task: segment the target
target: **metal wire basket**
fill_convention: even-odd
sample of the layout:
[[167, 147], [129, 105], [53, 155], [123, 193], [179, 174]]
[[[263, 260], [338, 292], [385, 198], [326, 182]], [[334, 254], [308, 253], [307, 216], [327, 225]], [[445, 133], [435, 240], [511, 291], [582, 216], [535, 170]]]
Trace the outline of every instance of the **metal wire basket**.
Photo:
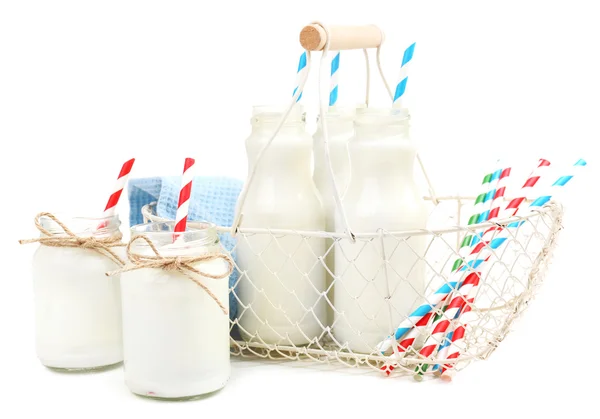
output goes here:
[[[281, 248], [279, 241], [293, 239], [301, 245], [315, 239], [325, 239], [328, 244], [324, 254], [314, 254], [314, 266], [326, 267], [327, 254], [341, 251], [342, 246], [360, 246], [362, 252], [381, 252], [383, 240], [394, 240], [400, 245], [406, 244], [415, 234], [424, 237], [426, 242], [426, 252], [417, 258], [425, 269], [427, 281], [426, 291], [415, 300], [415, 305], [428, 303], [431, 295], [443, 285], [451, 282], [450, 272], [452, 263], [465, 255], [458, 254], [462, 236], [482, 234], [491, 227], [505, 226], [518, 220], [520, 227], [511, 229], [509, 237], [499, 252], [492, 250], [492, 255], [480, 273], [480, 283], [467, 319], [462, 320], [466, 328], [460, 356], [454, 359], [438, 358], [437, 354], [425, 360], [417, 355], [418, 343], [431, 335], [431, 328], [423, 328], [417, 337], [415, 346], [402, 356], [395, 356], [394, 352], [381, 353], [375, 345], [369, 346], [369, 351], [356, 352], [337, 340], [333, 331], [337, 324], [346, 321], [344, 312], [337, 309], [332, 294], [336, 286], [343, 286], [344, 277], [330, 274], [327, 289], [317, 292], [313, 307], [305, 307], [306, 316], [312, 316], [318, 306], [326, 306], [328, 322], [319, 325], [317, 332], [306, 333], [299, 322], [287, 315], [287, 308], [267, 299], [254, 284], [251, 272], [242, 270], [236, 262], [235, 268], [239, 273], [239, 280], [230, 290], [238, 303], [238, 315], [231, 323], [231, 350], [234, 355], [288, 360], [307, 359], [322, 362], [336, 360], [348, 366], [366, 365], [379, 370], [393, 362], [395, 373], [414, 373], [416, 368], [426, 362], [430, 365], [451, 364], [457, 372], [473, 360], [488, 358], [509, 331], [512, 323], [526, 308], [542, 281], [561, 227], [562, 207], [555, 203], [520, 217], [467, 226], [460, 226], [412, 232], [389, 232], [381, 230], [372, 234], [358, 235], [355, 244], [350, 243], [350, 239], [342, 235], [323, 232], [273, 231], [262, 229], [240, 228], [236, 236], [238, 245], [229, 253], [236, 260], [236, 250], [240, 243], [246, 243], [262, 237], [268, 244], [256, 252], [256, 260], [260, 262], [266, 253]], [[271, 339], [278, 331], [270, 329], [261, 317], [257, 304], [270, 304], [273, 310], [280, 311], [282, 319], [287, 319], [290, 328], [307, 337], [308, 342], [296, 346], [283, 334], [276, 342]], [[381, 339], [394, 332], [398, 318], [389, 295], [381, 295], [381, 312], [390, 314], [381, 325]], [[463, 207], [472, 205], [473, 197], [440, 197], [439, 201], [445, 210], [452, 207], [455, 212], [451, 219], [466, 223]], [[270, 339], [266, 340], [252, 330], [244, 330], [245, 317], [253, 318], [253, 323], [262, 321]], [[154, 214], [155, 205], [149, 205], [142, 209], [145, 221], [166, 221]], [[239, 294], [240, 288], [254, 288], [257, 298], [253, 301]], [[381, 256], [381, 267], [389, 266], [391, 254]], [[293, 262], [294, 254], [288, 254], [282, 259], [281, 266]], [[218, 226], [219, 234], [230, 234], [231, 226]], [[365, 287], [372, 286], [372, 278], [365, 278]], [[279, 278], [279, 272], [271, 270], [273, 276]], [[372, 321], [381, 321], [382, 316], [375, 316]], [[311, 272], [299, 272], [308, 278]], [[354, 329], [356, 336], [360, 336], [361, 330]], [[423, 373], [434, 372], [431, 368]]]
[[[230, 289], [238, 305], [237, 316], [231, 322], [231, 351], [233, 355], [292, 360], [306, 359], [320, 362], [337, 361], [348, 366], [366, 366], [400, 375], [404, 373], [422, 375], [445, 371], [458, 371], [474, 360], [488, 358], [509, 331], [511, 325], [527, 306], [542, 281], [561, 227], [562, 207], [555, 202], [520, 216], [469, 225], [464, 207], [473, 205], [473, 197], [436, 197], [420, 160], [430, 191], [431, 229], [410, 231], [387, 231], [383, 229], [355, 235], [348, 225], [329, 159], [326, 124], [322, 124], [323, 142], [337, 209], [344, 226], [343, 232], [279, 230], [240, 226], [246, 193], [263, 154], [277, 135], [277, 128], [258, 155], [240, 197], [233, 226], [217, 226], [219, 234], [234, 237], [236, 246], [228, 251], [234, 260], [239, 279]], [[484, 237], [494, 231], [490, 241], [481, 240], [479, 252], [485, 252], [485, 263], [480, 266], [467, 265], [456, 273], [456, 263], [466, 258], [460, 244], [465, 236]], [[396, 272], [393, 261], [400, 255], [413, 261], [412, 269], [418, 270], [425, 279], [425, 287], [417, 289], [409, 280], [410, 272]], [[307, 51], [306, 70], [279, 128], [288, 115], [307, 81], [311, 53]], [[477, 283], [468, 296], [460, 296], [460, 286], [470, 275]], [[154, 205], [148, 205], [142, 210], [145, 221], [165, 221], [154, 214]], [[265, 290], [261, 277], [268, 277], [279, 289], [276, 298]], [[454, 295], [462, 298], [464, 305], [461, 312], [448, 310]], [[357, 262], [360, 255], [372, 254], [369, 269]], [[437, 349], [424, 357], [420, 349], [433, 342]], [[417, 318], [408, 314], [417, 307], [426, 309], [427, 314]], [[315, 274], [327, 276], [324, 287], [315, 286]], [[325, 102], [320, 98], [320, 120], [325, 121]], [[502, 247], [493, 247], [491, 241], [502, 234]], [[392, 97], [380, 65], [378, 46], [377, 62], [384, 84]], [[442, 334], [435, 327], [441, 320], [448, 323]], [[397, 343], [410, 335], [410, 345], [403, 346]], [[405, 296], [401, 308], [395, 296], [400, 293]], [[322, 55], [327, 56], [329, 44], [327, 40]], [[432, 222], [441, 215], [444, 223]], [[334, 254], [337, 269], [331, 269]], [[367, 82], [366, 105], [370, 101]], [[454, 330], [452, 341], [446, 331]], [[448, 292], [440, 297], [440, 289]], [[324, 35], [328, 35], [327, 28], [323, 26]], [[457, 330], [464, 334], [459, 340]], [[345, 266], [337, 270], [338, 262]]]

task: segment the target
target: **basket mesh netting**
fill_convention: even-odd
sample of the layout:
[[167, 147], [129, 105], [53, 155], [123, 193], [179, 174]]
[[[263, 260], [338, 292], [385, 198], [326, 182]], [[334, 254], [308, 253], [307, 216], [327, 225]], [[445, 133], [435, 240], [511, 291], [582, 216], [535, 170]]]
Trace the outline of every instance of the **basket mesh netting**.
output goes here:
[[[230, 291], [237, 315], [231, 319], [231, 350], [234, 355], [295, 360], [336, 361], [349, 366], [365, 366], [394, 375], [412, 374], [418, 377], [436, 373], [448, 377], [474, 360], [487, 358], [504, 338], [514, 320], [523, 312], [542, 280], [561, 225], [562, 207], [557, 203], [527, 207], [520, 199], [508, 218], [487, 216], [492, 220], [473, 224], [474, 199], [458, 197], [437, 198], [418, 153], [416, 159], [429, 186], [430, 218], [427, 230], [399, 231], [378, 230], [360, 234], [353, 232], [345, 214], [341, 190], [332, 167], [328, 142], [327, 124], [321, 123], [323, 150], [336, 211], [336, 229], [343, 233], [266, 229], [269, 213], [264, 212], [262, 226], [243, 223], [244, 202], [262, 158], [303, 92], [311, 64], [311, 51], [305, 51], [303, 66], [294, 95], [275, 130], [268, 135], [249, 167], [248, 177], [239, 196], [233, 226], [217, 226], [225, 252], [232, 256], [236, 270]], [[325, 79], [319, 77], [319, 121], [325, 121], [327, 102], [323, 96]], [[377, 47], [377, 67], [391, 100], [395, 98], [384, 76]], [[319, 75], [324, 74], [329, 45], [325, 43]], [[151, 214], [151, 207], [143, 210], [146, 220], [164, 221]], [[367, 81], [365, 105], [369, 107], [369, 85]], [[367, 67], [370, 60], [365, 49]]]
[[[237, 315], [231, 322], [231, 350], [234, 355], [279, 359], [309, 359], [320, 362], [337, 361], [349, 366], [367, 366], [390, 373], [430, 374], [445, 370], [452, 372], [462, 369], [473, 359], [486, 359], [504, 338], [513, 322], [525, 309], [542, 280], [561, 225], [562, 207], [554, 203], [519, 217], [466, 226], [467, 210], [474, 202], [468, 198], [439, 198], [442, 204], [432, 210], [434, 217], [439, 206], [452, 213], [445, 224], [458, 226], [410, 232], [389, 232], [380, 230], [374, 234], [357, 235], [354, 242], [348, 236], [322, 232], [303, 232], [241, 228], [235, 236], [235, 247], [229, 250], [222, 248], [234, 258], [237, 280], [230, 290], [237, 304]], [[465, 237], [480, 241], [475, 259], [460, 250]], [[144, 210], [146, 221], [163, 221], [154, 215], [151, 207]], [[408, 316], [419, 308], [430, 308], [422, 317]], [[231, 226], [217, 227], [221, 234], [230, 235]], [[396, 336], [401, 325], [407, 326], [405, 335]], [[453, 301], [462, 304], [461, 311], [453, 310]], [[466, 282], [474, 286], [460, 288]], [[414, 278], [425, 278], [424, 284]]]

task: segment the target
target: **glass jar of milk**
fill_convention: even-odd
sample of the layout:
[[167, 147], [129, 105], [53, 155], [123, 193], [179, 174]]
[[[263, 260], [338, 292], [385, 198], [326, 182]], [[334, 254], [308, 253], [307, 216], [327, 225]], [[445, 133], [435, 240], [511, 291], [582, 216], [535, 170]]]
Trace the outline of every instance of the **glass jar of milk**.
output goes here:
[[[32, 268], [35, 300], [36, 346], [37, 354], [43, 365], [52, 368], [70, 370], [87, 370], [107, 367], [123, 361], [122, 346], [120, 289], [118, 275], [108, 278], [104, 274], [121, 266], [111, 258], [94, 249], [70, 246], [55, 246], [41, 244], [34, 254]], [[117, 215], [104, 218], [70, 217], [58, 214], [57, 219], [67, 227], [71, 233], [83, 239], [106, 239], [119, 234], [120, 222]], [[43, 238], [61, 239], [70, 237], [65, 230], [48, 216], [40, 216], [39, 224], [49, 235], [42, 233]], [[122, 248], [111, 247], [112, 252], [123, 254]]]
[[[362, 353], [374, 353], [377, 343], [390, 334], [397, 325], [420, 303], [425, 291], [425, 268], [424, 264], [425, 242], [423, 236], [393, 236], [386, 233], [424, 229], [428, 216], [425, 203], [413, 179], [413, 172], [416, 149], [409, 135], [409, 116], [405, 109], [358, 109], [355, 121], [355, 135], [349, 142], [351, 168], [350, 179], [343, 203], [350, 228], [357, 235], [364, 234], [353, 243], [348, 238], [340, 241], [340, 249], [335, 254], [335, 271], [337, 278], [334, 288], [334, 298], [337, 317], [333, 328], [334, 336], [340, 344], [347, 344], [350, 350]], [[338, 232], [343, 233], [344, 228], [337, 215], [336, 224]]]
[[[215, 226], [208, 223], [196, 223], [174, 240], [173, 229], [175, 222], [135, 225], [131, 230], [130, 257], [155, 257], [154, 248], [163, 258], [170, 258], [174, 264], [178, 258], [208, 258], [188, 264], [203, 275], [198, 275], [185, 268], [180, 272], [172, 267], [134, 269], [121, 274], [122, 300], [123, 307], [124, 363], [126, 385], [133, 393], [148, 397], [172, 399], [186, 399], [215, 391], [224, 387], [230, 376], [229, 319], [215, 299], [226, 308], [228, 304], [228, 279], [230, 268], [225, 257], [214, 257], [222, 254]], [[212, 296], [194, 281], [199, 281], [209, 290]]]
[[[325, 293], [325, 267], [317, 259], [325, 253], [325, 238], [303, 236], [299, 234], [273, 234], [262, 232], [254, 235], [238, 235], [237, 257], [242, 274], [237, 290], [240, 301], [239, 329], [243, 339], [260, 344], [302, 345], [314, 342], [322, 335], [327, 323]], [[312, 137], [306, 132], [304, 111], [300, 105], [295, 105], [260, 162], [256, 163], [260, 151], [274, 133], [284, 113], [282, 108], [258, 106], [254, 108], [252, 120], [252, 132], [245, 142], [249, 165], [249, 173], [256, 167], [254, 180], [248, 187], [248, 192], [242, 212], [242, 228], [280, 229], [312, 232], [325, 230], [325, 216], [320, 198], [312, 177]]]

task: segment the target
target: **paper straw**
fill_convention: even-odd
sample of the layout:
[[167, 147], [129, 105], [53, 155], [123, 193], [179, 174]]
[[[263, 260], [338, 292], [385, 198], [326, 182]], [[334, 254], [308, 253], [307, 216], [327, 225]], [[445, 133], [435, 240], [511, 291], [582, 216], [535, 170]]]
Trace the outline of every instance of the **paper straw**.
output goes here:
[[[182, 233], [186, 231], [187, 220], [189, 208], [189, 202], [191, 194], [193, 179], [192, 167], [195, 163], [195, 160], [191, 158], [186, 158], [183, 171], [181, 186], [176, 214], [176, 223], [174, 229], [175, 233]], [[176, 234], [173, 236], [176, 238], [180, 235]]]
[[519, 208], [522, 203], [526, 199], [528, 194], [535, 185], [536, 185], [544, 171], [550, 166], [550, 162], [544, 159], [540, 159], [537, 167], [532, 173], [522, 187], [520, 192], [519, 197], [512, 199], [506, 207], [504, 212], [506, 213], [500, 215], [503, 217], [503, 218], [513, 216], [518, 212]]
[[402, 108], [402, 98], [405, 92], [408, 78], [408, 69], [409, 65], [412, 60], [416, 43], [412, 43], [404, 52], [400, 73], [396, 87], [392, 106], [396, 108]]
[[329, 106], [335, 106], [337, 102], [338, 98], [339, 63], [340, 63], [340, 51], [333, 53], [335, 54], [331, 62], [331, 68], [330, 87]]
[[[467, 302], [468, 295], [472, 288], [478, 286], [480, 278], [478, 273], [469, 276], [462, 284], [459, 291], [459, 295], [453, 298], [444, 314], [433, 325], [433, 330], [423, 346], [418, 354], [424, 358], [429, 358], [434, 352], [438, 346], [444, 343], [445, 335], [453, 320]], [[426, 370], [424, 366], [417, 366], [417, 372], [422, 374]]]
[[306, 51], [301, 54], [299, 61], [297, 72], [296, 82], [296, 86], [293, 91], [293, 95], [295, 98], [297, 94], [296, 102], [300, 101], [303, 92], [298, 90], [304, 77], [304, 72], [306, 72], [307, 62], [307, 56]]
[[[513, 198], [506, 206], [504, 210], [501, 210], [503, 200], [498, 200], [495, 207], [490, 211], [490, 215], [497, 215], [499, 216], [494, 218], [504, 218], [511, 217], [517, 214], [522, 203], [526, 200], [527, 196], [536, 185], [541, 177], [548, 169], [551, 163], [548, 160], [540, 159], [536, 168], [531, 173], [526, 181], [521, 188], [517, 198]], [[476, 235], [473, 238], [471, 245], [474, 246], [481, 241], [483, 236], [486, 232], [482, 234]], [[494, 227], [487, 231], [497, 230], [500, 227]]]
[[[472, 216], [469, 220], [469, 224], [479, 223], [487, 221], [497, 214], [497, 209], [502, 203], [506, 188], [506, 184], [512, 168], [503, 168], [498, 160], [499, 167], [492, 174], [485, 176], [483, 184], [488, 179], [487, 185], [494, 185], [488, 191], [478, 196], [476, 202], [482, 203], [482, 207], [487, 206], [488, 201], [491, 209], [483, 210], [480, 214]], [[444, 359], [447, 353], [452, 337], [453, 331], [451, 329], [438, 348], [438, 358]], [[465, 246], [471, 243], [470, 237], [467, 244], [464, 239], [460, 251], [461, 259], [457, 259], [452, 267], [454, 271], [460, 266], [466, 255], [463, 249], [468, 250]], [[435, 365], [434, 371], [442, 368], [438, 365]], [[460, 315], [460, 311], [456, 313], [455, 319]], [[423, 366], [422, 372], [426, 371], [427, 367]], [[446, 311], [447, 307], [443, 309]], [[494, 213], [491, 212], [495, 209]]]
[[135, 159], [130, 159], [122, 165], [122, 167], [114, 187], [113, 192], [110, 196], [106, 205], [103, 215], [104, 218], [111, 217], [115, 214], [117, 205], [121, 196], [123, 190], [127, 182], [127, 180], [132, 169]]
[[[553, 192], [567, 184], [573, 177], [576, 170], [580, 170], [588, 164], [583, 159], [579, 159], [572, 167], [572, 174], [565, 175], [560, 177], [552, 184], [551, 189]], [[452, 359], [457, 358], [460, 354], [460, 348], [455, 344], [463, 338], [455, 332], [449, 352], [448, 359]], [[529, 205], [528, 209], [531, 210], [541, 207], [551, 200], [553, 194], [545, 194], [537, 198]], [[503, 229], [500, 236], [493, 239], [487, 245], [493, 250], [497, 249], [506, 239], [506, 233]], [[532, 183], [536, 184], [539, 178], [532, 182], [533, 175], [527, 181], [522, 188], [528, 190], [533, 186], [529, 185]], [[521, 225], [524, 221], [517, 221], [507, 225], [507, 228], [515, 228]], [[471, 303], [474, 299], [476, 290], [474, 286], [467, 298]], [[550, 163], [544, 160], [540, 160], [540, 166], [547, 167]], [[468, 305], [462, 310], [464, 315], [470, 310], [470, 306]], [[444, 365], [445, 369], [451, 368], [451, 365]], [[483, 241], [477, 247], [484, 245], [487, 242]], [[509, 204], [511, 212], [515, 206]], [[519, 211], [518, 206], [514, 212], [516, 215]], [[485, 257], [479, 256], [479, 260], [486, 259]], [[523, 192], [519, 195], [525, 196], [527, 192]], [[462, 325], [463, 329], [467, 325]], [[525, 200], [520, 198], [521, 202]], [[476, 249], [472, 250], [474, 254]], [[461, 331], [464, 335], [464, 330]]]
[[491, 196], [490, 209], [483, 211], [480, 215], [479, 219], [479, 223], [481, 223], [496, 218], [498, 215], [499, 209], [498, 211], [494, 210], [502, 205], [505, 194], [506, 189], [506, 185], [511, 172], [511, 168], [509, 167], [500, 170], [496, 183], [495, 187], [490, 191]]
[[[498, 178], [501, 173], [496, 170], [484, 176], [481, 186], [482, 186], [482, 192], [477, 197], [474, 203], [473, 212], [468, 221], [468, 225], [478, 224], [481, 213], [484, 211], [485, 205], [488, 200], [489, 192], [492, 188], [492, 183], [496, 177], [496, 173], [498, 173]], [[473, 234], [467, 233], [461, 243], [458, 253], [460, 257], [453, 262], [452, 273], [462, 264], [462, 258], [468, 254], [468, 247], [470, 246], [473, 236]]]
[[420, 306], [415, 310], [405, 319], [398, 326], [394, 336], [389, 336], [377, 345], [377, 350], [383, 353], [387, 351], [392, 346], [393, 342], [402, 338], [425, 316], [429, 313], [453, 291], [457, 289], [459, 285], [461, 285], [463, 280], [467, 281], [472, 274], [471, 273], [464, 278], [460, 278], [465, 274], [461, 273], [459, 277], [456, 272], [445, 285], [442, 286], [425, 300], [428, 302]]
[[[415, 323], [414, 327], [406, 334], [403, 340], [399, 342], [396, 349], [398, 351], [388, 357], [388, 358], [397, 362], [400, 359], [397, 357], [402, 355], [410, 349], [414, 343], [415, 340], [423, 333], [424, 333], [435, 311], [432, 310]], [[381, 369], [384, 372], [388, 375], [394, 370], [394, 365], [389, 365], [384, 365]], [[438, 306], [441, 306], [441, 302]]]

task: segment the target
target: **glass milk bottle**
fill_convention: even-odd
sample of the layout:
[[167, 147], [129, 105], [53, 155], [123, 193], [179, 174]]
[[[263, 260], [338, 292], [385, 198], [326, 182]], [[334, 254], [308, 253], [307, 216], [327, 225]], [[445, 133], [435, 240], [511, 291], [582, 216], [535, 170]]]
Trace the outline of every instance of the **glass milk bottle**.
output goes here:
[[[195, 258], [210, 255], [207, 259], [187, 264], [203, 274], [198, 275], [185, 268], [180, 272], [171, 266], [136, 269], [121, 274], [123, 317], [125, 383], [134, 394], [155, 398], [186, 399], [215, 391], [224, 387], [230, 377], [229, 318], [209, 293], [194, 281], [200, 281], [225, 308], [228, 304], [228, 286], [229, 266], [224, 256], [220, 254], [219, 240], [214, 225], [207, 223], [204, 228], [196, 223], [174, 241], [173, 230], [174, 222], [144, 224], [132, 227], [131, 232], [132, 239], [129, 250], [134, 268], [138, 257], [143, 265], [146, 257], [155, 257], [153, 246], [163, 258], [171, 258], [175, 264], [176, 258]], [[210, 275], [218, 278], [210, 278], [204, 275]]]
[[[326, 239], [291, 235], [261, 233], [252, 235], [239, 234], [237, 251], [239, 265], [242, 272], [238, 290], [241, 302], [239, 321], [241, 335], [246, 340], [271, 344], [294, 345], [306, 344], [320, 336], [326, 323], [325, 301], [322, 295], [325, 291], [325, 268], [316, 259], [324, 254]], [[242, 227], [310, 231], [323, 231], [325, 227], [325, 215], [311, 174], [312, 138], [305, 130], [305, 118], [301, 105], [295, 106], [261, 161], [247, 195], [243, 209]], [[255, 107], [252, 119], [252, 133], [246, 141], [246, 147], [250, 171], [254, 166], [258, 153], [273, 133], [283, 114], [281, 108]]]
[[[335, 272], [338, 277], [334, 290], [335, 306], [339, 313], [333, 328], [335, 338], [342, 344], [347, 343], [350, 349], [357, 352], [372, 353], [376, 345], [420, 303], [425, 290], [425, 266], [420, 258], [424, 256], [425, 242], [423, 236], [401, 237], [397, 238], [387, 236], [382, 239], [377, 237], [369, 241], [358, 238], [355, 244], [348, 240], [343, 240], [340, 245], [342, 250], [335, 253]], [[355, 125], [355, 135], [349, 142], [351, 166], [351, 178], [343, 203], [350, 227], [354, 233], [376, 233], [382, 229], [389, 232], [395, 231], [421, 229], [426, 228], [427, 214], [425, 204], [413, 179], [413, 171], [416, 150], [409, 136], [409, 118], [406, 110], [365, 108], [357, 110]], [[338, 231], [343, 233], [343, 226], [338, 216], [335, 221]], [[383, 249], [388, 263], [384, 265]]]
[[[105, 273], [120, 267], [113, 259], [91, 248], [54, 246], [41, 244], [34, 254], [32, 268], [35, 300], [36, 346], [37, 354], [43, 365], [56, 369], [77, 370], [97, 369], [120, 363], [123, 359], [122, 349], [121, 310], [119, 275], [107, 279]], [[58, 215], [57, 219], [67, 227], [71, 233], [83, 239], [105, 239], [115, 235], [120, 237], [118, 216], [102, 218], [70, 217]], [[60, 239], [69, 238], [65, 230], [48, 216], [40, 216], [39, 224], [49, 235], [42, 233], [41, 237]], [[122, 248], [111, 247], [112, 252], [123, 254]]]

